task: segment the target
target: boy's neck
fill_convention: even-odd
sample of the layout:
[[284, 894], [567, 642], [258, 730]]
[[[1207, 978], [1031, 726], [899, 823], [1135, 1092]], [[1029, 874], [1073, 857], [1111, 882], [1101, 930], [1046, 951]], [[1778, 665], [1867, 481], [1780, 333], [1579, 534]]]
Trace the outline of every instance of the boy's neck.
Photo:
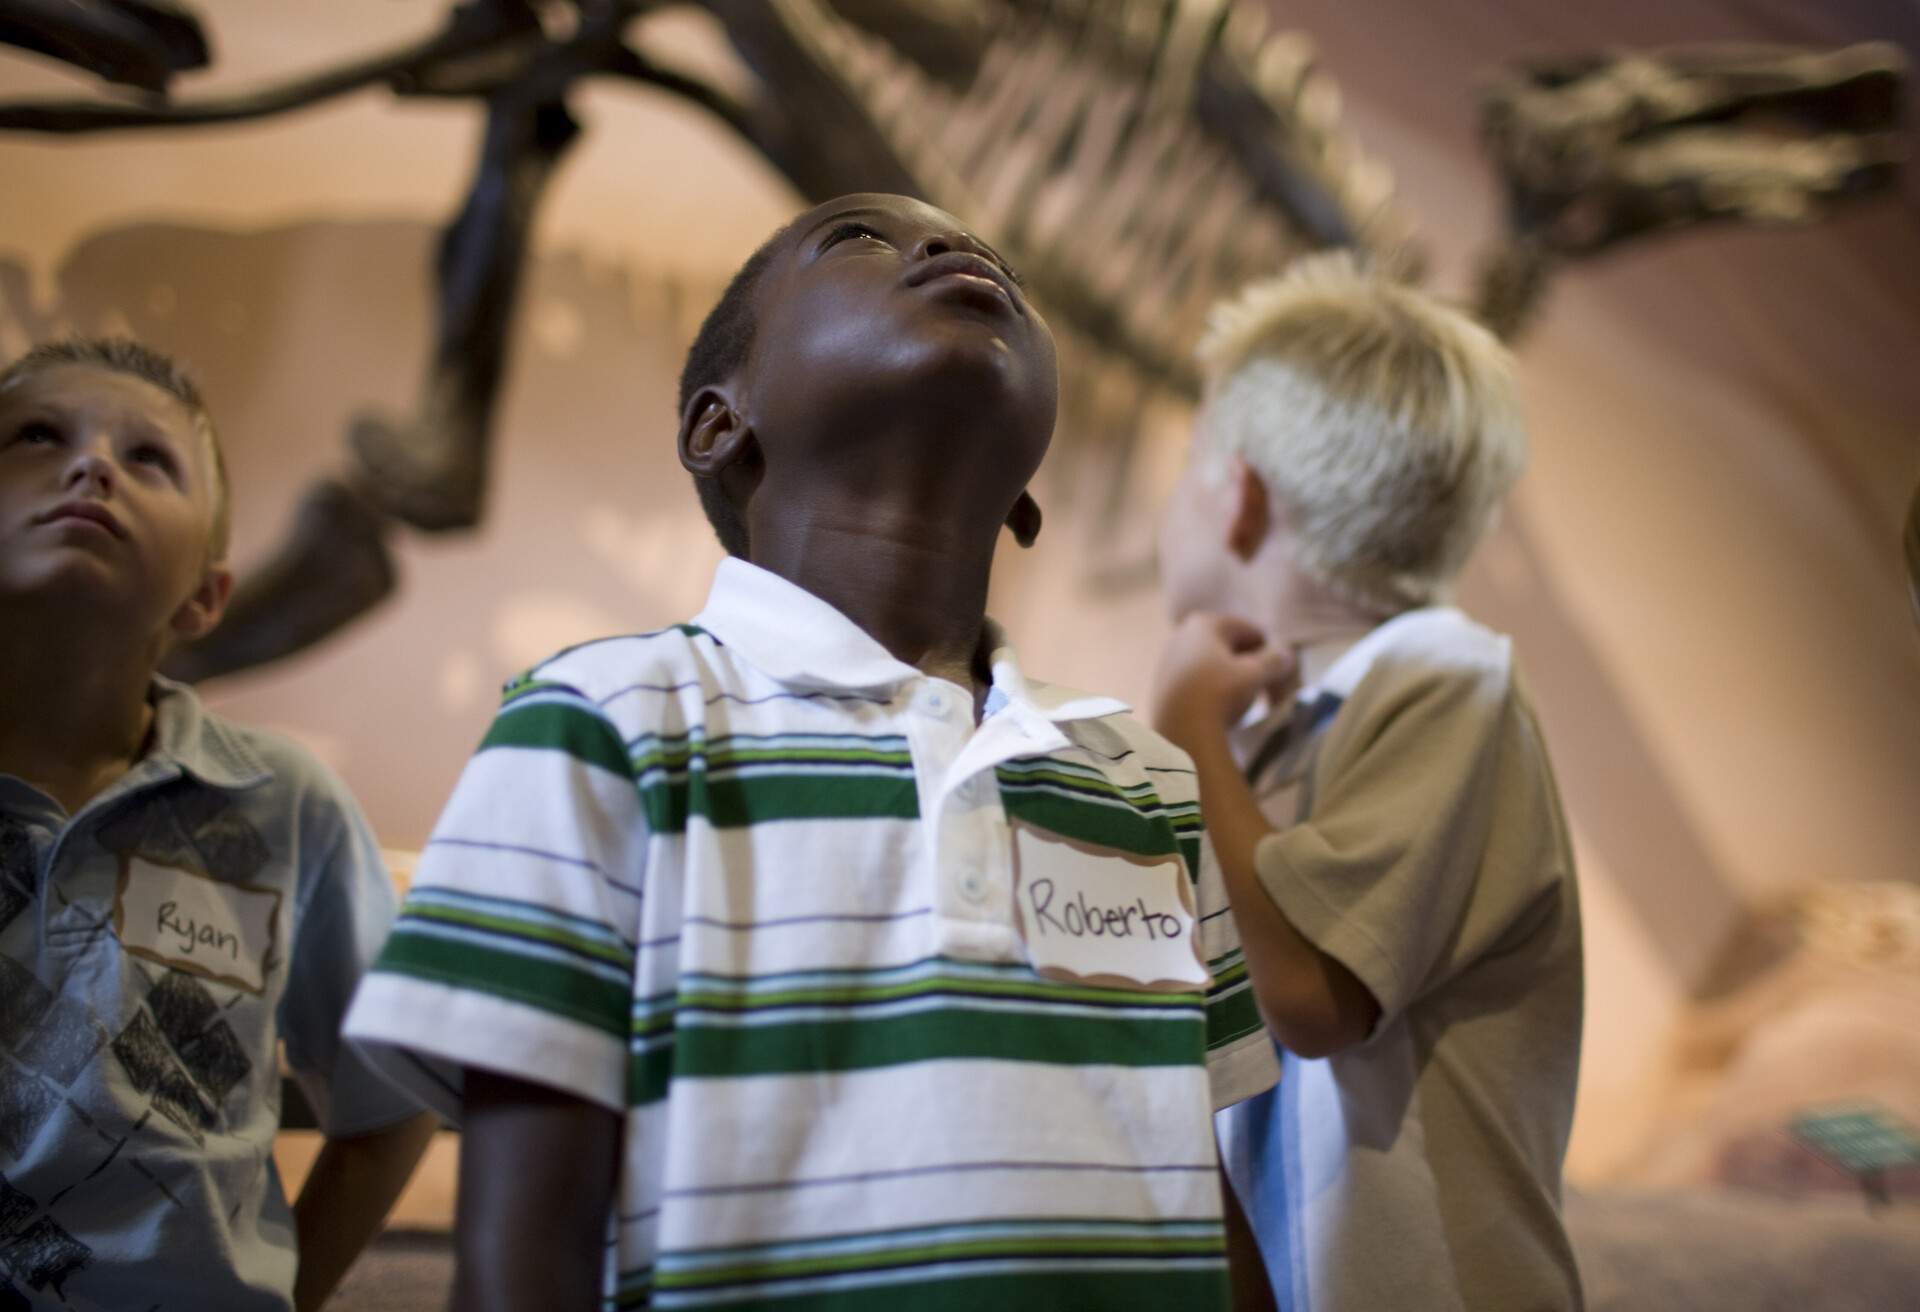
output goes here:
[[1308, 687], [1324, 675], [1327, 666], [1350, 644], [1390, 617], [1377, 610], [1348, 600], [1294, 568], [1290, 562], [1279, 573], [1283, 576], [1277, 582], [1272, 574], [1250, 577], [1251, 595], [1243, 599], [1241, 612], [1262, 628], [1272, 642], [1290, 647], [1300, 656], [1300, 679]]
[[126, 634], [87, 621], [92, 617], [69, 608], [0, 606], [0, 730], [0, 774], [17, 776], [57, 801], [71, 815], [127, 772], [145, 753], [154, 715], [148, 696], [159, 651], [126, 642]]
[[837, 514], [822, 507], [774, 528], [757, 527], [751, 561], [828, 602], [881, 644], [891, 655], [931, 676], [944, 678], [983, 697], [991, 678], [980, 650], [996, 532], [982, 535], [914, 515], [889, 516], [869, 505]]
[[1362, 625], [1338, 632], [1323, 632], [1319, 636], [1294, 644], [1298, 663], [1298, 678], [1303, 689], [1313, 689], [1323, 680], [1334, 665], [1373, 625]]

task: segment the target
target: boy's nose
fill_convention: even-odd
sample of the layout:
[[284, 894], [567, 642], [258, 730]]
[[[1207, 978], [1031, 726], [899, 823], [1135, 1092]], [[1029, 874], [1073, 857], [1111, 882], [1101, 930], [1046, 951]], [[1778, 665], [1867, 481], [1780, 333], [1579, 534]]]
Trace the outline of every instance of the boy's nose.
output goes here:
[[112, 492], [115, 478], [112, 462], [96, 449], [86, 446], [76, 451], [71, 459], [64, 481], [65, 489], [72, 491], [89, 491], [104, 497]]
[[942, 231], [927, 234], [912, 248], [911, 257], [914, 261], [925, 260], [955, 251], [963, 251], [989, 258], [988, 250], [977, 240], [963, 231]]

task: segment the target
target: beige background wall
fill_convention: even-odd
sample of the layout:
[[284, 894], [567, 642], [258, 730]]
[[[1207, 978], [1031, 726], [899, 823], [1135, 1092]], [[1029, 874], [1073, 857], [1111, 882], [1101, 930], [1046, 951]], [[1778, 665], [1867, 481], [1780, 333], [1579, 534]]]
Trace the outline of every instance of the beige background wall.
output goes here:
[[[1913, 878], [1920, 836], [1920, 645], [1897, 562], [1897, 524], [1920, 470], [1920, 207], [1907, 192], [1812, 231], [1701, 233], [1565, 275], [1522, 355], [1535, 456], [1512, 513], [1467, 580], [1468, 606], [1516, 635], [1549, 731], [1580, 844], [1589, 936], [1589, 1050], [1574, 1166], [1601, 1176], [1633, 1146], [1670, 1021], [1741, 910], [1806, 881]], [[310, 655], [208, 689], [219, 709], [294, 733], [346, 774], [389, 845], [419, 845], [507, 675], [568, 641], [667, 622], [697, 609], [717, 553], [670, 450], [671, 381], [696, 318], [743, 255], [796, 205], [786, 186], [721, 131], [677, 103], [625, 86], [592, 90], [577, 107], [590, 129], [544, 211], [503, 407], [489, 516], [476, 534], [401, 541], [402, 591], [375, 615]], [[282, 120], [195, 133], [56, 141], [0, 137], [0, 350], [67, 327], [129, 329], [185, 356], [203, 376], [230, 449], [241, 565], [270, 551], [308, 479], [338, 464], [346, 420], [360, 407], [407, 407], [428, 347], [431, 241], [464, 186], [479, 119], [468, 106], [395, 104], [377, 92]], [[1447, 289], [1464, 287], [1471, 254], [1495, 227], [1494, 192], [1473, 146], [1472, 85], [1482, 70], [1525, 53], [1713, 37], [1915, 37], [1914, 10], [1843, 4], [1812, 18], [1785, 4], [1629, 4], [1583, 14], [1501, 0], [1310, 2], [1276, 7], [1319, 39], [1357, 137], [1393, 167]], [[1160, 486], [1180, 456], [1180, 416], [1168, 416], [1151, 444], [1137, 503], [1120, 524], [1099, 523], [1069, 485], [1050, 488], [1051, 525], [1036, 553], [1004, 562], [994, 604], [1044, 676], [1141, 695], [1161, 624], [1152, 595], [1093, 589], [1092, 566], [1140, 552]], [[402, 0], [275, 6], [202, 0], [221, 52], [196, 89], [233, 88], [426, 30], [439, 6]], [[0, 55], [0, 96], [85, 86], [28, 58]], [[660, 36], [681, 51], [703, 51], [700, 21], [672, 18]]]

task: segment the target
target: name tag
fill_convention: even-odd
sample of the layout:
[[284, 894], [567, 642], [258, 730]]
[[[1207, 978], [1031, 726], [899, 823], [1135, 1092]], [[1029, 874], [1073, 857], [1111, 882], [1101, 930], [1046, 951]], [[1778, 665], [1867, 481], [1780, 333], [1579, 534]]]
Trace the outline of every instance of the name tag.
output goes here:
[[1192, 888], [1180, 857], [1149, 858], [1081, 844], [1016, 823], [1013, 827], [1016, 921], [1035, 972], [1047, 977], [1101, 986], [1177, 991], [1205, 988], [1212, 980], [1198, 950]]
[[125, 951], [166, 967], [192, 973], [251, 993], [261, 993], [274, 957], [279, 891], [218, 880], [189, 870], [158, 864], [137, 856], [124, 858], [114, 917], [114, 929]]

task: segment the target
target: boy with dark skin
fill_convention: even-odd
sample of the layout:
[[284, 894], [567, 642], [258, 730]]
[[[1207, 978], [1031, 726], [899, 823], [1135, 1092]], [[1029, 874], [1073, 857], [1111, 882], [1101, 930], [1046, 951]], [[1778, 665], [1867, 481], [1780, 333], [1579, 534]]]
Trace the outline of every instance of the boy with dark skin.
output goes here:
[[[799, 216], [741, 271], [750, 284], [751, 344], [739, 365], [686, 391], [677, 444], [733, 557], [722, 569], [766, 571], [831, 606], [923, 685], [944, 681], [969, 695], [968, 733], [985, 734], [998, 719], [1004, 674], [985, 612], [994, 549], [1003, 526], [1025, 546], [1039, 530], [1040, 512], [1026, 490], [1050, 442], [1058, 394], [1053, 338], [1002, 259], [948, 215], [907, 197], [869, 195], [840, 198]], [[382, 963], [347, 1024], [353, 1036], [436, 1057], [464, 1070], [457, 1309], [588, 1308], [601, 1296], [608, 1226], [626, 1153], [621, 1112], [542, 1082], [464, 1059], [458, 1043], [375, 1026], [369, 992], [388, 973]], [[378, 1001], [390, 1011], [421, 995], [381, 994]], [[623, 933], [642, 940], [663, 931], [651, 921]], [[1256, 1021], [1245, 1052], [1266, 1060]], [[1201, 1126], [1200, 1151], [1212, 1160], [1211, 1131]], [[1254, 1074], [1234, 1098], [1265, 1086]], [[642, 1209], [622, 1192], [618, 1212]], [[724, 1243], [702, 1231], [698, 1247]], [[539, 666], [530, 678], [562, 679]]]
[[[753, 562], [805, 587], [854, 620], [900, 659], [984, 696], [988, 675], [981, 638], [991, 566], [1001, 523], [1028, 545], [1039, 531], [1040, 510], [1025, 490], [1050, 442], [1057, 401], [1057, 370], [1051, 332], [1019, 293], [1004, 263], [942, 213], [892, 197], [855, 198], [793, 224], [785, 250], [758, 284], [758, 343], [744, 377], [696, 393], [682, 420], [680, 448], [684, 465], [699, 477], [719, 479], [729, 502], [743, 509]], [[994, 460], [955, 452], [961, 446], [994, 452]]]
[[[352, 1062], [334, 1063], [339, 1015], [300, 989], [351, 981], [359, 966], [339, 930], [293, 938], [293, 952], [269, 953], [252, 985], [211, 993], [228, 1007], [222, 1041], [245, 1055], [218, 1064], [190, 1060], [184, 1073], [213, 1094], [205, 1117], [183, 1134], [167, 1115], [151, 1115], [144, 1049], [128, 1040], [146, 1020], [140, 996], [205, 997], [173, 961], [156, 971], [130, 916], [76, 948], [71, 926], [106, 917], [153, 880], [190, 888], [226, 881], [275, 900], [278, 942], [301, 933], [291, 908], [305, 881], [323, 881], [331, 891], [298, 899], [317, 916], [370, 914], [360, 881], [386, 880], [370, 844], [332, 836], [366, 833], [343, 789], [291, 746], [204, 714], [188, 689], [156, 679], [155, 669], [174, 642], [200, 637], [217, 625], [233, 581], [225, 562], [226, 487], [213, 432], [192, 386], [165, 358], [127, 341], [88, 341], [43, 347], [0, 374], [0, 873], [6, 890], [0, 947], [12, 1000], [7, 1039], [17, 1056], [30, 1052], [35, 1032], [20, 1023], [39, 998], [40, 1033], [83, 1015], [97, 1045], [104, 1024], [119, 1035], [80, 1070], [60, 1069], [67, 1104], [92, 1118], [63, 1134], [51, 1117], [15, 1145], [7, 1167], [10, 1206], [59, 1229], [69, 1258], [50, 1278], [69, 1307], [123, 1306], [137, 1288], [142, 1307], [319, 1307], [386, 1214], [438, 1123]], [[330, 1136], [294, 1208], [288, 1235], [283, 1202], [251, 1162], [270, 1150], [280, 1089], [273, 1048], [283, 1037], [294, 1050], [326, 1053], [308, 1070], [352, 1130]], [[258, 865], [242, 878], [198, 852], [155, 864], [139, 851], [123, 858], [118, 902], [111, 882], [116, 823], [180, 810], [217, 819], [226, 854], [253, 849]], [[282, 845], [286, 827], [326, 837], [326, 854], [305, 860]], [[142, 1180], [163, 1181], [164, 1221], [126, 1199], [159, 1197]], [[9, 1066], [2, 1078], [37, 1087], [36, 1077]]]
[[[992, 560], [1003, 523], [1026, 545], [1040, 529], [1040, 510], [1025, 489], [1050, 443], [1057, 402], [1057, 368], [1051, 330], [1025, 303], [999, 259], [940, 212], [897, 196], [850, 196], [806, 214], [788, 226], [755, 292], [756, 345], [743, 376], [698, 391], [683, 414], [678, 440], [682, 464], [698, 477], [716, 479], [745, 522], [753, 561], [835, 605], [901, 660], [974, 691], [977, 715], [989, 679], [981, 642]], [[541, 1086], [476, 1070], [468, 1074], [458, 1215], [460, 1262], [454, 1304], [458, 1309], [514, 1309], [547, 1295], [557, 1308], [590, 1307], [594, 1299], [621, 1128], [615, 1115]], [[995, 452], [996, 459], [955, 459], [951, 449], [966, 443]]]

